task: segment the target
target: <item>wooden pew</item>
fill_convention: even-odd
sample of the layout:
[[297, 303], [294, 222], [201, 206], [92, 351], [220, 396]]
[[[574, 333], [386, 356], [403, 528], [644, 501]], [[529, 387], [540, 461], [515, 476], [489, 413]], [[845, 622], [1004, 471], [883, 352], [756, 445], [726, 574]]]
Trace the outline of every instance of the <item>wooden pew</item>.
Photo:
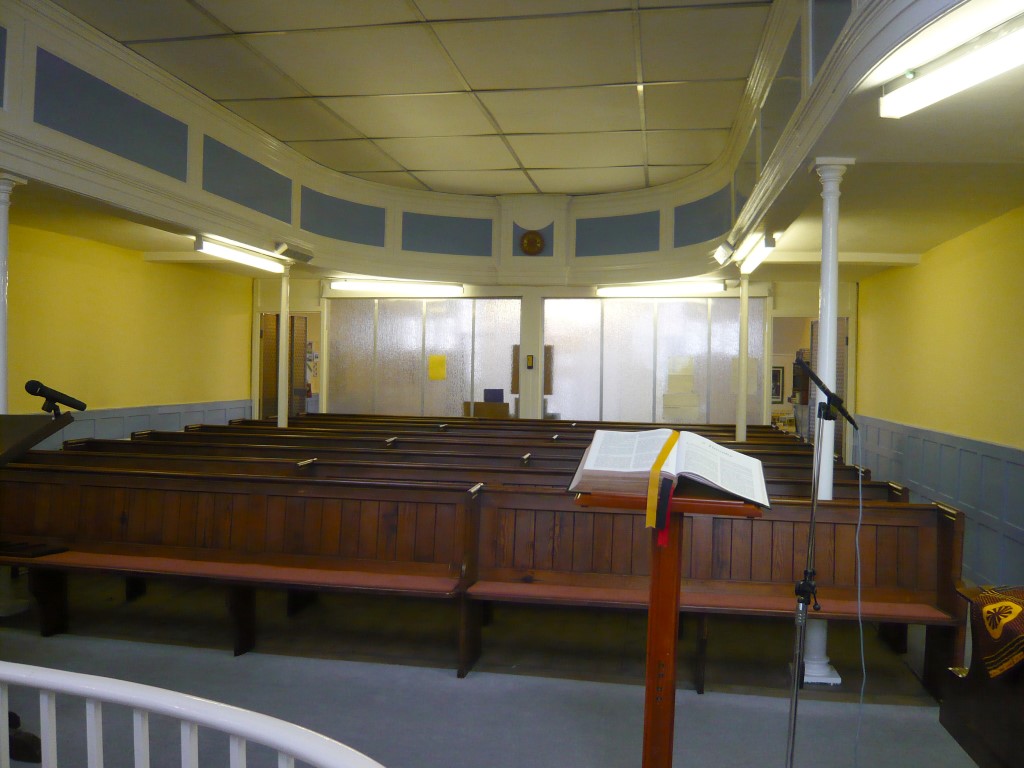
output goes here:
[[[208, 552], [190, 553], [183, 557], [181, 551], [175, 550], [170, 556], [162, 549], [167, 543], [148, 544], [140, 550], [138, 542], [128, 542], [130, 551], [123, 551], [124, 542], [119, 542], [112, 548], [109, 542], [89, 543], [90, 531], [85, 539], [77, 540], [72, 550], [79, 554], [61, 556], [55, 555], [49, 560], [33, 560], [34, 584], [38, 599], [49, 607], [47, 611], [51, 627], [67, 622], [66, 581], [62, 582], [65, 594], [61, 597], [61, 580], [55, 584], [46, 582], [55, 573], [60, 575], [69, 570], [99, 568], [95, 556], [101, 556], [106, 569], [129, 574], [159, 574], [220, 580], [232, 585], [232, 603], [236, 629], [236, 650], [244, 651], [254, 640], [254, 619], [251, 608], [251, 589], [253, 584], [276, 583], [280, 585], [297, 585], [315, 588], [363, 589], [387, 593], [387, 588], [362, 581], [357, 585], [350, 583], [338, 583], [338, 577], [326, 582], [319, 576], [314, 580], [310, 574], [291, 571], [286, 574], [279, 568], [292, 568], [291, 564], [272, 562], [270, 565], [277, 581], [268, 581], [266, 559], [262, 553], [257, 556], [245, 556], [240, 563], [236, 552], [218, 553], [211, 557]], [[566, 504], [573, 513], [578, 512], [569, 495], [562, 490], [548, 491], [515, 489], [520, 498], [518, 511], [530, 509], [532, 504], [539, 512], [554, 515], [566, 512]], [[92, 472], [98, 475], [116, 475], [135, 478], [136, 483], [143, 476], [159, 477], [178, 485], [179, 492], [199, 481], [199, 476], [209, 474], [209, 469], [175, 472], [152, 470], [100, 470], [96, 468], [80, 468], [81, 475]], [[468, 587], [474, 574], [477, 549], [486, 545], [486, 541], [477, 537], [474, 518], [471, 514], [465, 523], [464, 552], [456, 598]], [[281, 450], [297, 451], [296, 455], [317, 459], [322, 451], [337, 450], [332, 442], [320, 439], [308, 440], [308, 436], [290, 435], [288, 439], [297, 438], [295, 444], [263, 446], [277, 456]], [[476, 641], [471, 630], [473, 623], [468, 617], [478, 608], [477, 602], [461, 606], [463, 617], [460, 621], [460, 674], [465, 674], [473, 656], [472, 647]], [[129, 445], [133, 450], [146, 446], [166, 445], [161, 440], [151, 440], [147, 437], [132, 441], [72, 441], [67, 452], [90, 453], [90, 447], [103, 442], [109, 447], [115, 445], [122, 450]], [[241, 497], [254, 492], [253, 488], [271, 482], [272, 478], [256, 475], [252, 477], [234, 476], [230, 480], [240, 484], [235, 495]], [[189, 440], [180, 441], [168, 439], [166, 444], [190, 453], [203, 444]], [[486, 498], [501, 493], [506, 498], [514, 489], [492, 488], [476, 494], [478, 498]], [[243, 441], [224, 444], [223, 449], [236, 451], [253, 449]], [[311, 570], [332, 572], [340, 566], [333, 561], [326, 567], [318, 559]], [[7, 534], [11, 529], [5, 524], [7, 503], [0, 510], [0, 533]], [[396, 458], [399, 454], [393, 449], [381, 449], [375, 456]], [[490, 462], [491, 445], [475, 454]], [[10, 469], [6, 472], [23, 471], [53, 471], [40, 468], [22, 467]], [[603, 523], [591, 523], [595, 530], [602, 531], [608, 527]], [[516, 545], [521, 548], [538, 546], [524, 541]], [[213, 482], [225, 483], [229, 479], [219, 475]], [[357, 455], [366, 455], [370, 449], [357, 449]], [[0, 475], [0, 487], [6, 488], [5, 476]], [[575, 469], [577, 458], [570, 459], [569, 468]], [[161, 493], [170, 492], [173, 485], [161, 488]], [[0, 562], [22, 562], [17, 558], [9, 558]], [[357, 571], [362, 573], [367, 564], [361, 562]], [[416, 488], [412, 493], [424, 493], [424, 488]], [[453, 465], [455, 473], [463, 471], [458, 465]], [[40, 541], [39, 536], [29, 535], [30, 540]], [[67, 475], [73, 469], [66, 467], [61, 470]], [[347, 575], [339, 578], [351, 581], [354, 577]], [[598, 581], [604, 580], [604, 574], [598, 572]], [[467, 480], [458, 487], [464, 488], [471, 481]], [[374, 573], [380, 578], [381, 571], [369, 569]], [[310, 570], [309, 564], [302, 564], [302, 569]], [[312, 445], [316, 456], [309, 457]], [[176, 435], [190, 435], [194, 433], [169, 433]], [[404, 488], [414, 484], [398, 483]], [[586, 530], [586, 523], [581, 523], [581, 530]], [[581, 604], [601, 604], [585, 601]], [[434, 455], [423, 451], [420, 455]], [[299, 491], [300, 496], [310, 491]], [[304, 478], [302, 482], [315, 482]], [[307, 466], [317, 466], [319, 461]], [[465, 454], [474, 455], [468, 449]], [[230, 453], [222, 455], [230, 459]], [[320, 479], [320, 483], [331, 483]], [[243, 467], [237, 467], [246, 474]], [[44, 537], [48, 542], [54, 539]]]
[[[300, 446], [317, 452], [321, 448], [347, 447], [370, 450], [383, 448], [422, 451], [486, 451], [490, 456], [521, 457], [527, 454], [534, 459], [558, 459], [579, 461], [590, 441], [578, 441], [514, 439], [506, 441], [498, 437], [488, 439], [459, 436], [428, 435], [398, 436], [365, 436], [320, 432], [285, 430], [253, 430], [205, 425], [195, 425], [183, 432], [148, 430], [133, 433], [132, 439], [199, 443], [206, 442]], [[773, 463], [786, 463], [811, 468], [814, 455], [803, 446], [790, 450], [755, 444], [735, 443], [729, 447], [759, 459], [770, 457]]]
[[[541, 468], [521, 465], [498, 467], [469, 463], [440, 465], [428, 462], [393, 462], [387, 454], [374, 460], [322, 460], [318, 458], [294, 459], [247, 456], [240, 447], [233, 455], [205, 455], [191, 451], [183, 453], [136, 453], [129, 450], [139, 444], [120, 442], [121, 451], [31, 451], [12, 466], [70, 466], [104, 468], [144, 469], [223, 474], [242, 474], [339, 479], [422, 480], [481, 482], [490, 485], [523, 485], [567, 489], [576, 469]], [[861, 493], [865, 499], [906, 500], [906, 490], [894, 484], [873, 481], [853, 482], [841, 479], [833, 482], [833, 498], [857, 498]], [[765, 473], [769, 496], [810, 497], [811, 479], [776, 477], [769, 468]]]
[[[141, 439], [132, 441], [98, 438], [81, 438], [65, 441], [64, 451], [104, 451], [123, 452], [129, 444], [133, 453], [160, 454], [186, 453], [213, 456], [234, 456], [241, 455], [272, 458], [290, 458], [300, 462], [311, 458], [345, 460], [359, 459], [439, 464], [459, 464], [480, 463], [489, 466], [532, 466], [574, 471], [580, 459], [574, 455], [558, 457], [537, 456], [529, 452], [519, 455], [503, 456], [472, 450], [472, 445], [458, 450], [406, 450], [401, 448], [379, 449], [348, 448], [321, 441], [310, 449], [301, 442], [280, 444], [270, 443], [249, 443], [237, 440], [227, 443], [216, 442], [216, 437], [207, 442], [190, 438], [179, 440], [148, 440], [145, 433], [140, 433]], [[779, 478], [803, 479], [810, 475], [810, 467], [804, 462], [775, 462], [768, 456], [762, 462], [766, 473]], [[838, 464], [833, 467], [834, 479], [855, 482], [859, 474], [865, 482], [870, 480], [870, 471], [853, 466]]]
[[64, 551], [29, 558], [8, 547], [0, 562], [28, 568], [30, 588], [40, 607], [42, 634], [64, 632], [68, 625], [67, 573], [75, 571], [120, 573], [129, 577], [127, 597], [137, 597], [142, 577], [157, 576], [210, 580], [228, 585], [235, 654], [245, 653], [255, 645], [254, 587], [288, 588], [290, 610], [302, 605], [312, 590], [329, 590], [411, 596], [454, 602], [461, 599], [474, 564], [479, 488], [457, 483], [351, 481], [96, 468], [11, 466], [0, 468], [0, 534], [6, 540]]
[[[480, 652], [482, 606], [494, 602], [572, 605], [646, 609], [651, 539], [641, 511], [580, 507], [571, 500], [536, 490], [526, 493], [492, 488], [482, 499], [477, 569], [463, 606], [460, 666], [467, 671]], [[925, 686], [938, 697], [941, 673], [963, 653], [964, 613], [953, 588], [961, 570], [963, 519], [953, 510], [935, 505], [876, 502], [865, 504], [861, 535], [862, 564], [862, 614], [865, 621], [926, 625]], [[810, 501], [776, 499], [761, 519], [747, 520], [716, 516], [695, 516], [684, 519], [684, 574], [681, 586], [681, 611], [698, 615], [700, 627], [694, 677], [698, 691], [703, 691], [710, 616], [715, 614], [792, 617], [795, 607], [794, 585], [803, 573]], [[857, 619], [854, 547], [858, 505], [847, 501], [820, 501], [816, 528], [818, 597], [822, 608], [814, 617], [841, 620]]]
[[[352, 419], [322, 414], [289, 417], [287, 429], [314, 429], [359, 430], [366, 432], [376, 432], [395, 430], [399, 432], [440, 433], [470, 435], [502, 434], [509, 436], [534, 437], [555, 434], [591, 439], [595, 429], [622, 429], [635, 430], [663, 428], [667, 425], [631, 423], [627, 425], [617, 425], [539, 420], [482, 420], [473, 418], [453, 419], [436, 418], [432, 419], [393, 417], [374, 419]], [[803, 444], [795, 435], [768, 428], [755, 430], [748, 427], [747, 438], [749, 442], [761, 442], [791, 444]], [[731, 425], [689, 425], [684, 429], [715, 440], [732, 441], [735, 435], [735, 427]], [[276, 419], [232, 419], [228, 425], [269, 429], [277, 429]]]

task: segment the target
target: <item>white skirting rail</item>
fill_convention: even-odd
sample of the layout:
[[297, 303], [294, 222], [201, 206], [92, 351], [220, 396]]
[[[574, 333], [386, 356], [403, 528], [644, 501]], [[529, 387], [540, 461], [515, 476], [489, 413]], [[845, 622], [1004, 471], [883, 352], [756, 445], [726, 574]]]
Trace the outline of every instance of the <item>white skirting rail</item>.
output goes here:
[[[0, 661], [0, 746], [8, 743], [9, 686], [17, 686], [39, 690], [42, 768], [58, 768], [57, 694], [84, 699], [86, 736], [87, 768], [104, 768], [102, 709], [104, 702], [125, 707], [132, 711], [134, 768], [150, 768], [149, 714], [154, 713], [176, 719], [180, 725], [180, 765], [184, 768], [199, 768], [199, 728], [204, 727], [228, 735], [229, 768], [247, 768], [246, 749], [248, 743], [259, 744], [277, 751], [277, 768], [294, 768], [295, 764], [326, 768], [383, 768], [379, 763], [341, 743], [302, 727], [276, 718], [190, 695], [127, 681]], [[0, 768], [10, 768], [9, 751], [0, 748]]]

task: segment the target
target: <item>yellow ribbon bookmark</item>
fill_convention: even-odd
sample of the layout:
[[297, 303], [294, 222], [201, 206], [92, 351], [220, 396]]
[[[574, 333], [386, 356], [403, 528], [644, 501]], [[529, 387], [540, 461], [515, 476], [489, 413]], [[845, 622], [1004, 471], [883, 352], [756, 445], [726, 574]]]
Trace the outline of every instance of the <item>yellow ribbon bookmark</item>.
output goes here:
[[670, 433], [653, 464], [650, 473], [648, 486], [646, 510], [646, 527], [651, 528], [656, 527], [658, 494], [661, 470], [669, 454], [679, 439], [679, 433], [673, 430]]

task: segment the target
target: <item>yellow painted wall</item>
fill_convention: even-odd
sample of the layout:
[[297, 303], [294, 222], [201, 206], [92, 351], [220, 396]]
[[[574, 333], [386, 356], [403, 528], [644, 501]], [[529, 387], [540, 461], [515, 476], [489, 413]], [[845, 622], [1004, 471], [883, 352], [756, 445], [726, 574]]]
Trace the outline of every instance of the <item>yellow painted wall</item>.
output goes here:
[[857, 411], [864, 415], [1017, 448], [1024, 448], [1024, 401], [1021, 394], [1024, 367], [1024, 206], [925, 253], [919, 266], [891, 269], [861, 283], [859, 305], [860, 324]]
[[9, 233], [8, 408], [11, 413], [38, 412], [43, 402], [25, 392], [24, 383], [31, 378], [82, 400], [92, 409], [249, 399], [252, 279], [201, 266], [145, 262], [142, 254], [83, 239], [12, 225]]

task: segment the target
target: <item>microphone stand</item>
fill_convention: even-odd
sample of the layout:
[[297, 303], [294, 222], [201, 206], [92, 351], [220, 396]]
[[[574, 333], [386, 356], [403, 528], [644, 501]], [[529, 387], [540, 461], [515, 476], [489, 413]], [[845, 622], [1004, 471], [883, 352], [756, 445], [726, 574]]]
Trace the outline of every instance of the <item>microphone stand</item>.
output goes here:
[[815, 576], [815, 525], [819, 492], [819, 477], [823, 451], [822, 431], [825, 421], [834, 421], [839, 413], [857, 430], [857, 424], [842, 404], [844, 400], [829, 389], [800, 356], [794, 362], [801, 366], [826, 398], [818, 403], [815, 451], [812, 471], [811, 506], [807, 545], [807, 556], [803, 579], [795, 584], [796, 604], [794, 614], [794, 638], [786, 763], [787, 768], [792, 768], [795, 752], [796, 722], [799, 692], [803, 679], [807, 613], [808, 605], [812, 605], [814, 611], [819, 611], [821, 607], [817, 600]]

